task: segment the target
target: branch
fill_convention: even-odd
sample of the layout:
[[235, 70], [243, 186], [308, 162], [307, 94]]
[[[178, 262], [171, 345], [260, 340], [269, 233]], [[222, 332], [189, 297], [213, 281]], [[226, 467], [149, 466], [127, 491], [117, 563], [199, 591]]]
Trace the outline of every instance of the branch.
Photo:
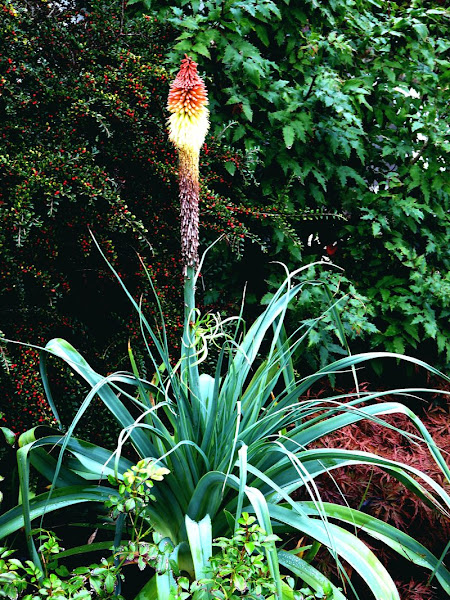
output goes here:
[[417, 163], [417, 162], [421, 157], [424, 151], [428, 145], [429, 143], [429, 139], [427, 139], [422, 146], [422, 147], [418, 152], [415, 157], [412, 158], [410, 162], [410, 165], [413, 165]]
[[316, 73], [313, 77], [308, 90], [305, 96], [304, 95], [304, 100], [306, 101], [310, 95], [312, 91], [314, 84], [317, 78], [317, 74]]

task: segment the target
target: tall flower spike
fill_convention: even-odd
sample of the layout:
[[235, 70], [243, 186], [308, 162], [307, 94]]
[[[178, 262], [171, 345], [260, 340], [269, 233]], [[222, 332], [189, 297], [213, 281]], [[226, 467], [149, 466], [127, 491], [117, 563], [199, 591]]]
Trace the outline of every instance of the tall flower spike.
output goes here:
[[207, 94], [204, 82], [197, 73], [197, 64], [189, 57], [185, 55], [178, 74], [170, 87], [167, 107], [171, 114], [168, 120], [169, 132], [169, 138], [177, 149], [179, 154], [179, 173], [181, 224], [181, 246], [185, 277], [190, 267], [194, 269], [198, 263], [198, 213], [199, 191], [199, 154], [209, 127], [207, 103]]

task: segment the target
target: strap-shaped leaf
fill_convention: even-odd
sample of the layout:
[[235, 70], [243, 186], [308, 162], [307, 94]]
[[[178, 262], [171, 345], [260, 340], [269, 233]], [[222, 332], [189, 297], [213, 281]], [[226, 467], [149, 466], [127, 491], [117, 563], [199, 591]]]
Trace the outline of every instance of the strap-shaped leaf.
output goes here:
[[[28, 514], [30, 522], [46, 513], [47, 513], [81, 503], [90, 502], [104, 503], [109, 497], [117, 494], [116, 490], [102, 486], [72, 486], [55, 490], [49, 500], [48, 493], [41, 494], [29, 500]], [[24, 526], [24, 515], [22, 506], [18, 506], [10, 510], [0, 516], [0, 539], [16, 531]]]
[[[430, 551], [412, 537], [385, 522], [347, 506], [342, 506], [325, 502], [321, 504], [328, 517], [347, 523], [381, 541], [407, 559], [419, 566], [435, 572], [436, 577], [446, 592], [450, 595], [450, 573], [438, 558], [433, 555]], [[301, 508], [307, 515], [321, 517], [313, 502], [301, 502]]]
[[330, 597], [334, 600], [347, 600], [341, 591], [321, 573], [311, 565], [294, 554], [279, 550], [278, 555], [279, 563], [284, 567], [288, 569], [294, 574], [299, 577], [317, 593], [325, 597]]
[[332, 553], [342, 557], [354, 568], [365, 581], [377, 600], [400, 600], [397, 589], [389, 573], [368, 547], [353, 534], [332, 523], [325, 524], [321, 519], [314, 519], [299, 514], [294, 509], [270, 504], [268, 506], [271, 517], [277, 521], [285, 524], [317, 540], [329, 548]]
[[[214, 517], [220, 504], [221, 489], [224, 484], [227, 486], [239, 491], [240, 485], [239, 479], [233, 475], [226, 475], [221, 472], [216, 472], [209, 471], [200, 481], [195, 491], [189, 507], [188, 513], [196, 518], [204, 514], [210, 514]], [[271, 519], [266, 501], [264, 497], [258, 489], [249, 486], [245, 486], [244, 490], [253, 509], [260, 525], [266, 532], [270, 536], [273, 532]], [[276, 583], [278, 596], [280, 599], [282, 595], [281, 584], [281, 580], [276, 549], [274, 541], [271, 541], [266, 551], [269, 568], [272, 576]]]
[[157, 600], [158, 596], [157, 583], [157, 576], [155, 575], [149, 579], [140, 591], [135, 597], [134, 600]]
[[209, 560], [212, 555], [212, 532], [211, 519], [208, 514], [200, 521], [195, 521], [191, 519], [186, 514], [186, 530], [194, 567], [195, 577], [198, 580], [209, 577], [211, 570]]
[[[50, 341], [46, 346], [46, 350], [52, 354], [62, 359], [90, 385], [92, 390], [92, 396], [98, 395], [120, 424], [123, 427], [133, 427], [135, 420], [110, 387], [109, 382], [120, 377], [115, 375], [104, 377], [95, 372], [77, 350], [68, 342], [59, 338]], [[147, 437], [143, 431], [139, 428], [134, 428], [131, 433], [130, 437], [138, 450], [140, 456], [152, 456], [154, 450]], [[133, 377], [128, 377], [125, 381], [129, 384], [137, 384]]]

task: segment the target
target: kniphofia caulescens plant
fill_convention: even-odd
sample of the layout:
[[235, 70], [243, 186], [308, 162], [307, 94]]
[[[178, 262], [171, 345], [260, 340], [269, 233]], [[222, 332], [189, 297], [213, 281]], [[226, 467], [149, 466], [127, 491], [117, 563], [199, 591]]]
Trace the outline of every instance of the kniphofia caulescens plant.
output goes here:
[[[288, 275], [263, 312], [246, 331], [240, 317], [233, 332], [224, 333], [214, 370], [202, 373], [198, 358], [197, 336], [186, 328], [182, 356], [187, 365], [171, 364], [163, 316], [160, 310], [161, 328], [154, 330], [117, 275], [118, 281], [138, 313], [153, 375], [151, 382], [140, 376], [130, 350], [131, 372], [116, 372], [105, 377], [94, 371], [72, 345], [61, 339], [50, 340], [42, 354], [41, 371], [47, 398], [59, 423], [59, 417], [47, 375], [46, 360], [49, 353], [60, 358], [91, 388], [65, 433], [37, 427], [21, 436], [18, 457], [23, 503], [0, 517], [0, 537], [4, 537], [24, 526], [32, 555], [38, 561], [31, 533], [31, 521], [49, 512], [87, 502], [102, 503], [115, 493], [107, 484], [108, 473], [119, 477], [134, 464], [121, 453], [124, 443], [132, 447], [136, 461], [151, 456], [171, 472], [153, 488], [156, 501], [148, 507], [148, 518], [161, 538], [169, 538], [174, 548], [169, 558], [195, 577], [207, 573], [212, 537], [231, 534], [242, 511], [253, 512], [266, 532], [295, 534], [325, 546], [336, 561], [346, 590], [352, 587], [340, 562], [345, 561], [363, 578], [377, 600], [400, 600], [390, 574], [362, 540], [363, 536], [379, 540], [415, 564], [431, 571], [446, 593], [450, 595], [450, 574], [440, 559], [407, 534], [357, 509], [321, 502], [315, 479], [338, 468], [363, 464], [378, 467], [399, 480], [427, 504], [447, 515], [450, 511], [450, 497], [442, 486], [414, 467], [372, 453], [317, 446], [322, 438], [341, 428], [368, 418], [383, 423], [384, 414], [406, 414], [417, 429], [417, 435], [406, 434], [412, 442], [425, 443], [446, 480], [450, 482], [450, 471], [442, 455], [418, 417], [402, 403], [395, 400], [379, 401], [385, 396], [403, 398], [407, 395], [426, 393], [431, 390], [405, 388], [383, 392], [361, 392], [346, 395], [336, 394], [321, 400], [308, 398], [308, 392], [318, 380], [377, 359], [408, 361], [442, 378], [450, 379], [423, 361], [399, 355], [374, 352], [347, 356], [310, 375], [296, 378], [292, 358], [307, 338], [310, 322], [287, 334], [283, 321], [290, 304], [306, 285], [323, 284], [298, 280], [301, 269]], [[330, 581], [312, 565], [314, 551], [301, 557], [276, 548], [273, 542], [266, 556], [280, 596], [291, 597], [280, 576], [280, 564], [322, 597], [344, 600], [339, 581]], [[74, 435], [79, 421], [95, 397], [101, 398], [123, 429], [115, 452], [86, 442]], [[139, 600], [151, 599], [166, 600], [171, 597], [174, 578], [171, 568], [163, 574], [154, 574], [138, 596]], [[31, 499], [28, 486], [30, 464], [50, 480], [52, 488], [47, 492]], [[172, 107], [190, 106], [184, 88], [174, 88]], [[337, 303], [331, 303], [329, 309], [344, 342]], [[310, 501], [294, 501], [292, 495], [302, 489], [309, 491]], [[115, 543], [127, 534], [126, 525], [117, 521]], [[180, 121], [173, 118], [171, 137], [180, 132]], [[192, 75], [194, 65], [187, 57], [183, 67]], [[194, 262], [185, 265], [195, 271], [195, 255], [186, 250], [185, 257], [194, 256]], [[186, 109], [185, 122], [193, 123]], [[196, 98], [207, 98], [202, 89]], [[195, 287], [195, 274], [189, 284]], [[59, 447], [59, 454], [49, 453]]]
[[[74, 435], [76, 425], [94, 397], [99, 396], [124, 429], [117, 449], [126, 441], [134, 447], [136, 458], [155, 457], [171, 471], [153, 490], [158, 500], [149, 507], [148, 517], [162, 537], [168, 537], [180, 551], [190, 541], [192, 552], [207, 558], [209, 537], [229, 534], [235, 517], [244, 509], [254, 511], [267, 532], [297, 531], [326, 546], [338, 562], [345, 559], [367, 581], [376, 599], [399, 599], [398, 593], [388, 572], [360, 539], [363, 534], [382, 541], [404, 557], [433, 572], [445, 591], [450, 594], [450, 573], [425, 547], [403, 532], [356, 509], [321, 502], [315, 486], [315, 478], [338, 467], [362, 464], [377, 466], [398, 479], [431, 507], [449, 513], [450, 498], [442, 487], [415, 468], [371, 453], [331, 448], [317, 448], [314, 443], [338, 429], [364, 419], [380, 420], [385, 414], [402, 413], [408, 415], [417, 428], [417, 441], [422, 438], [447, 479], [450, 474], [443, 457], [419, 419], [404, 405], [396, 401], [373, 402], [384, 395], [421, 393], [425, 390], [409, 389], [344, 396], [337, 395], [321, 400], [304, 399], [312, 385], [320, 379], [377, 358], [407, 360], [440, 376], [434, 368], [413, 358], [377, 353], [360, 354], [343, 358], [297, 382], [290, 358], [308, 333], [305, 325], [287, 337], [282, 326], [286, 308], [304, 286], [290, 276], [246, 333], [224, 339], [214, 374], [200, 373], [198, 393], [192, 394], [189, 379], [184, 381], [170, 364], [164, 332], [160, 339], [140, 312], [144, 337], [157, 349], [148, 353], [156, 375], [152, 382], [138, 377], [137, 373], [118, 372], [105, 377], [95, 372], [69, 343], [59, 339], [50, 341], [42, 358], [42, 374], [49, 400], [55, 410], [45, 366], [47, 352], [61, 358], [92, 388], [65, 434], [37, 428], [22, 435], [18, 457], [21, 474], [23, 504], [0, 517], [0, 535], [6, 536], [24, 525], [29, 534], [32, 520], [47, 512], [85, 502], [104, 502], [114, 491], [106, 485], [107, 473], [124, 473], [133, 463], [116, 453], [83, 441]], [[280, 562], [313, 588], [335, 598], [346, 597], [306, 560], [273, 548], [269, 559], [276, 578]], [[30, 463], [53, 482], [52, 491], [30, 499], [27, 484]], [[291, 494], [299, 489], [309, 489], [311, 501], [292, 501]], [[58, 445], [67, 457], [63, 464], [46, 451]], [[156, 595], [152, 580], [143, 591], [140, 600]], [[158, 584], [161, 599], [170, 584], [170, 578]], [[132, 418], [130, 406], [141, 412], [139, 419]], [[260, 355], [263, 343], [267, 349], [264, 357]], [[139, 305], [129, 296], [138, 312]]]

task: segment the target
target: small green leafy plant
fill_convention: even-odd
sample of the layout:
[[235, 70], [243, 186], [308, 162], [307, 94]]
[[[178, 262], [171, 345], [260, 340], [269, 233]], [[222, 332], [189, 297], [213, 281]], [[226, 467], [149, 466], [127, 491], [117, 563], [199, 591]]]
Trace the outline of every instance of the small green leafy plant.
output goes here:
[[[99, 600], [124, 600], [118, 592], [124, 569], [131, 564], [137, 564], [141, 571], [148, 567], [162, 574], [168, 571], [170, 567], [166, 560], [168, 542], [164, 539], [161, 544], [145, 541], [154, 531], [143, 515], [146, 508], [155, 498], [149, 491], [153, 486], [153, 480], [162, 481], [168, 470], [155, 465], [154, 461], [142, 460], [125, 473], [122, 482], [110, 478], [111, 483], [118, 485], [119, 495], [105, 502], [113, 519], [123, 516], [131, 521], [131, 538], [114, 550], [113, 556], [108, 560], [104, 558], [98, 563], [76, 567], [70, 571], [59, 562], [64, 556], [64, 550], [60, 545], [60, 539], [52, 532], [43, 530], [36, 532], [40, 545], [38, 549], [43, 570], [30, 560], [22, 561], [14, 557], [15, 551], [0, 547], [0, 597], [12, 600], [87, 600], [93, 597]], [[234, 534], [231, 538], [219, 537], [212, 545], [220, 550], [208, 560], [208, 576], [199, 580], [191, 580], [175, 569], [175, 586], [171, 593], [174, 600], [190, 600], [206, 593], [220, 600], [236, 600], [247, 596], [275, 600], [276, 585], [268, 566], [265, 551], [273, 541], [280, 541], [279, 537], [273, 534], [268, 536], [258, 524], [256, 518], [244, 512], [238, 520]], [[306, 589], [291, 593], [294, 600], [309, 600], [314, 598], [311, 591]], [[295, 582], [291, 577], [283, 583], [286, 589]], [[143, 531], [143, 521], [147, 525]]]
[[[164, 475], [168, 474], [170, 471], [164, 467], [157, 467], [152, 459], [143, 459], [123, 474], [123, 481], [119, 482], [119, 497], [113, 497], [108, 501], [107, 506], [113, 507], [113, 516], [117, 517], [121, 513], [129, 513], [134, 512], [138, 517], [147, 506], [149, 501], [156, 501], [155, 497], [150, 491], [153, 486], [153, 480], [162, 481]], [[108, 478], [111, 484], [117, 483], [116, 479], [111, 474]]]
[[78, 567], [70, 571], [64, 565], [60, 565], [58, 556], [63, 550], [59, 545], [59, 541], [53, 532], [42, 532], [38, 535], [42, 543], [39, 547], [42, 569], [30, 560], [22, 561], [14, 557], [14, 551], [4, 547], [0, 549], [0, 597], [12, 600], [43, 600], [49, 598], [56, 600], [90, 600], [94, 595], [97, 599], [105, 600], [113, 598], [120, 600], [121, 596], [115, 594], [115, 588], [120, 569], [110, 561], [103, 558], [99, 564], [94, 564], [84, 567]]
[[104, 505], [110, 509], [111, 518], [115, 520], [122, 515], [131, 521], [131, 538], [117, 548], [110, 548], [113, 552], [109, 559], [102, 558], [100, 562], [74, 568], [70, 571], [60, 561], [65, 556], [64, 549], [60, 545], [60, 539], [52, 532], [41, 530], [35, 532], [40, 543], [38, 550], [40, 561], [39, 566], [30, 560], [22, 561], [14, 557], [14, 551], [4, 547], [0, 548], [0, 596], [14, 600], [42, 600], [48, 598], [55, 600], [87, 600], [93, 597], [104, 600], [111, 599], [119, 600], [123, 598], [118, 592], [123, 569], [127, 565], [136, 563], [142, 571], [148, 564], [157, 569], [161, 567], [164, 556], [157, 544], [144, 541], [154, 530], [147, 521], [144, 531], [142, 515], [149, 503], [155, 500], [150, 491], [153, 486], [153, 480], [161, 481], [169, 471], [163, 467], [158, 467], [152, 460], [142, 460], [123, 475], [123, 480], [119, 481], [110, 476], [110, 481], [118, 487], [118, 495], [110, 498]]
[[256, 518], [245, 512], [238, 520], [238, 526], [232, 538], [220, 537], [213, 543], [213, 547], [217, 547], [221, 550], [211, 557], [209, 561], [211, 572], [210, 577], [190, 583], [187, 578], [179, 578], [177, 582], [178, 586], [177, 595], [177, 600], [188, 600], [202, 587], [209, 590], [212, 597], [222, 600], [236, 600], [245, 595], [262, 597], [273, 600], [276, 593], [276, 586], [267, 563], [265, 552], [270, 546], [270, 542], [279, 540], [278, 536], [272, 535], [268, 537], [257, 522]]
[[[277, 535], [267, 536], [265, 532], [256, 522], [256, 518], [244, 512], [238, 522], [240, 526], [236, 530], [232, 538], [221, 537], [213, 542], [213, 546], [220, 549], [218, 553], [213, 555], [209, 561], [211, 572], [209, 578], [191, 581], [186, 577], [179, 577], [176, 582], [175, 600], [188, 600], [198, 597], [199, 592], [208, 592], [211, 598], [222, 600], [238, 600], [243, 597], [262, 598], [269, 600], [274, 600], [276, 596], [276, 583], [271, 574], [267, 561], [265, 550], [270, 548], [270, 542], [281, 540]], [[293, 600], [313, 600], [319, 597], [310, 589], [305, 587], [299, 590], [294, 590], [295, 582], [293, 578], [288, 577], [283, 580], [284, 591], [286, 595], [290, 592]]]

